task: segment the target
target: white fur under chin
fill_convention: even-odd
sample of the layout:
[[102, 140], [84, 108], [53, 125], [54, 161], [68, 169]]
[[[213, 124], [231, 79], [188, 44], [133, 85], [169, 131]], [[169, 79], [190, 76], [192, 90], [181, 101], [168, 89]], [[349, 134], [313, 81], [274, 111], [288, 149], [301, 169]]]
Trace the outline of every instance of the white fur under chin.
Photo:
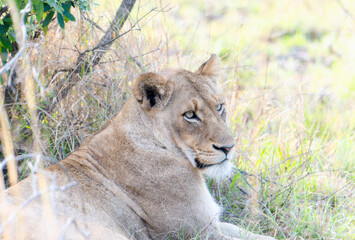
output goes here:
[[221, 181], [228, 177], [232, 171], [232, 168], [233, 166], [230, 160], [228, 160], [223, 163], [219, 165], [215, 165], [207, 168], [204, 170], [203, 169], [203, 174], [204, 174], [208, 177], [213, 179], [217, 181]]
[[229, 153], [227, 156], [227, 161], [226, 161], [219, 165], [216, 165], [209, 167], [205, 170], [202, 172], [208, 177], [217, 181], [221, 181], [228, 177], [230, 175], [232, 171], [233, 165], [231, 162], [231, 161], [234, 157], [235, 149], [234, 147]]
[[[227, 155], [227, 161], [223, 162], [223, 163], [208, 167], [206, 169], [202, 170], [203, 174], [212, 179], [217, 181], [221, 181], [228, 177], [231, 173], [232, 172], [233, 164], [231, 163], [231, 159], [233, 159], [235, 149], [231, 149], [233, 150]], [[188, 147], [185, 146], [182, 150], [193, 166], [196, 167], [195, 158], [196, 156], [193, 150]]]

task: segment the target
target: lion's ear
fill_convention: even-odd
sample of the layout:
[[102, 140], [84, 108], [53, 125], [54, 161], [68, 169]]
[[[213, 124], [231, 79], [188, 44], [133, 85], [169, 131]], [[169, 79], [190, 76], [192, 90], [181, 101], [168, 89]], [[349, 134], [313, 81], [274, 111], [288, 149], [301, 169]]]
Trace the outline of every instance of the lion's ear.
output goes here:
[[134, 81], [132, 89], [134, 95], [137, 100], [145, 110], [151, 110], [152, 108], [156, 108], [161, 110], [165, 107], [169, 100], [171, 96], [173, 90], [172, 83], [162, 76], [158, 74], [154, 73], [145, 73], [141, 75]]
[[221, 62], [219, 58], [216, 54], [212, 54], [209, 60], [208, 60], [200, 66], [200, 68], [195, 72], [202, 75], [209, 76], [214, 78], [218, 78], [219, 76], [220, 71], [221, 67]]

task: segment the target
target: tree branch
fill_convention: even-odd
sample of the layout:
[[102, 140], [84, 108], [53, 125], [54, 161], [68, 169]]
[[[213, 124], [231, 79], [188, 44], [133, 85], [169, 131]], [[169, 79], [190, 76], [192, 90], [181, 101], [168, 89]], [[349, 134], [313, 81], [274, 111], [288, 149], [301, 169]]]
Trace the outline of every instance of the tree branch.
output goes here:
[[[84, 72], [85, 72], [92, 67], [97, 65], [101, 60], [104, 55], [116, 39], [123, 36], [118, 34], [127, 19], [133, 7], [136, 0], [123, 0], [112, 21], [109, 27], [106, 31], [104, 35], [99, 41], [99, 42], [95, 47], [90, 50], [87, 50], [79, 54], [74, 70], [74, 72], [81, 72], [82, 67], [84, 67]], [[89, 58], [88, 53], [93, 53]]]

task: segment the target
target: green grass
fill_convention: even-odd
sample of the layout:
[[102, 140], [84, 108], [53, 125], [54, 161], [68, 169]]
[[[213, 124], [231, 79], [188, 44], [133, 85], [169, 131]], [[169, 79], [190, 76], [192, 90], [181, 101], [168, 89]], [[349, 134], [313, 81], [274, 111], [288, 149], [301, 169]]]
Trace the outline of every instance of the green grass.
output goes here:
[[[207, 2], [193, 5], [186, 1], [165, 15], [168, 30], [171, 34], [170, 45], [176, 44], [188, 57], [197, 59], [181, 61], [183, 67], [187, 66], [193, 70], [194, 62], [204, 58], [210, 53], [215, 52], [222, 56], [225, 69], [222, 81], [231, 101], [230, 116], [231, 129], [239, 137], [240, 157], [236, 159], [237, 173], [230, 179], [221, 184], [210, 183], [211, 190], [225, 209], [224, 218], [256, 232], [275, 236], [284, 239], [355, 239], [354, 199], [355, 141], [355, 110], [354, 106], [355, 96], [354, 85], [355, 79], [354, 58], [355, 50], [354, 23], [338, 3], [328, 1], [296, 2], [294, 1], [245, 1], [218, 3]], [[355, 9], [350, 1], [343, 1], [344, 6], [354, 15]], [[170, 62], [171, 67], [181, 62]], [[216, 15], [215, 19], [209, 20], [210, 15]]]

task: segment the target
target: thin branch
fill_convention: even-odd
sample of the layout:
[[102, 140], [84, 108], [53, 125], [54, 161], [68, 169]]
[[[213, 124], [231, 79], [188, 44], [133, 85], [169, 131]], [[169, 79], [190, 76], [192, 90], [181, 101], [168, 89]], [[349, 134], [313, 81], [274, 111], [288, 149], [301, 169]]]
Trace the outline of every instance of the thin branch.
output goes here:
[[5, 228], [10, 222], [14, 220], [16, 216], [20, 213], [20, 211], [30, 204], [32, 202], [38, 198], [45, 193], [47, 193], [51, 191], [57, 191], [64, 192], [68, 189], [72, 187], [77, 185], [78, 184], [74, 181], [72, 181], [67, 184], [67, 185], [60, 187], [52, 187], [49, 189], [44, 190], [35, 192], [33, 195], [20, 205], [20, 206], [17, 210], [13, 212], [11, 216], [4, 221], [3, 221], [1, 226], [0, 227], [0, 235], [1, 235]]
[[[91, 49], [88, 49], [81, 53], [79, 54], [83, 55], [90, 52], [111, 46], [111, 45], [114, 41], [132, 31], [136, 27], [139, 22], [152, 12], [156, 10], [156, 8], [154, 8], [149, 11], [143, 16], [134, 23], [128, 30], [121, 34], [113, 38], [107, 39], [106, 42], [103, 42], [100, 40], [101, 43], [97, 44], [96, 46]], [[137, 30], [139, 30], [138, 28]]]
[[[158, 51], [159, 50], [161, 49], [159, 48], [155, 48], [157, 49], [154, 49], [145, 53], [141, 54], [140, 56], [136, 56], [132, 57], [133, 56], [127, 56], [126, 60], [134, 62], [140, 69], [144, 71], [144, 66], [140, 65], [142, 64], [137, 61], [137, 60], [138, 57], [142, 57], [154, 52]], [[114, 60], [105, 62], [101, 62], [100, 65], [105, 64], [121, 61], [123, 60], [121, 59], [117, 59], [119, 60]]]
[[[129, 15], [134, 5], [136, 0], [123, 0], [112, 21], [109, 27], [106, 31], [104, 35], [100, 40], [98, 44], [91, 50], [87, 50], [80, 54], [77, 60], [76, 67], [75, 69], [80, 70], [83, 65], [85, 72], [92, 67], [97, 65], [101, 60], [105, 53], [115, 40], [122, 36], [119, 32], [123, 26]], [[93, 57], [88, 58], [88, 53], [93, 51], [98, 50], [91, 56]], [[116, 35], [116, 37], [112, 36]], [[128, 32], [124, 33], [125, 34]]]
[[[90, 22], [90, 24], [98, 29], [102, 32], [105, 33], [105, 30], [98, 25], [97, 23], [101, 18], [95, 22], [87, 16], [85, 15], [87, 14], [83, 14], [82, 16], [84, 19], [85, 20], [89, 22]], [[87, 29], [82, 35], [86, 33], [86, 31], [88, 31]]]
[[348, 186], [348, 185], [353, 184], [350, 180], [349, 182], [339, 189], [331, 194], [322, 198], [323, 199], [319, 199], [322, 201], [327, 199], [333, 196]]
[[350, 18], [355, 24], [355, 18], [353, 14], [346, 8], [341, 0], [337, 0], [337, 2], [340, 6], [346, 15], [350, 17]]
[[[83, 52], [81, 52], [77, 49], [79, 53], [76, 63], [73, 68], [63, 70], [69, 72], [67, 79], [70, 79], [74, 73], [86, 72], [93, 67], [97, 65], [115, 40], [132, 31], [137, 24], [137, 22], [128, 30], [120, 35], [119, 32], [127, 19], [133, 7], [136, 0], [123, 0], [113, 19], [109, 27], [106, 31], [104, 35], [99, 41], [97, 45], [91, 49], [88, 49]], [[67, 86], [61, 90], [61, 98], [65, 98], [69, 92], [69, 90], [80, 80], [74, 80]], [[58, 104], [53, 104], [50, 109], [51, 110]], [[60, 71], [55, 71], [54, 75], [56, 75]], [[55, 102], [58, 103], [59, 99], [58, 97]], [[140, 21], [141, 19], [137, 20]]]
[[21, 48], [13, 58], [0, 69], [0, 75], [2, 75], [5, 71], [9, 70], [14, 63], [17, 62], [17, 61], [22, 54], [26, 48], [27, 30], [25, 22], [25, 17], [26, 13], [30, 11], [32, 6], [31, 2], [29, 2], [25, 7], [25, 8], [20, 11], [21, 17], [21, 23], [22, 39], [22, 43], [23, 43]]

